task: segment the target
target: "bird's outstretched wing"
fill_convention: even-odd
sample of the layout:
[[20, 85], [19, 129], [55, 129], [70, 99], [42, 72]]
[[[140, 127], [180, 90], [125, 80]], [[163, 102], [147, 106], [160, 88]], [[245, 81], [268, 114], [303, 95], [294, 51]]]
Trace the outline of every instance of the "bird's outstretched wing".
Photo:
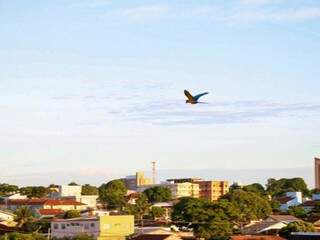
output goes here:
[[194, 101], [194, 97], [191, 95], [189, 91], [185, 90], [184, 89], [184, 94], [185, 94], [189, 101]]
[[201, 97], [204, 95], [208, 94], [208, 92], [204, 92], [204, 93], [199, 94], [195, 96], [194, 97], [194, 98], [196, 101]]

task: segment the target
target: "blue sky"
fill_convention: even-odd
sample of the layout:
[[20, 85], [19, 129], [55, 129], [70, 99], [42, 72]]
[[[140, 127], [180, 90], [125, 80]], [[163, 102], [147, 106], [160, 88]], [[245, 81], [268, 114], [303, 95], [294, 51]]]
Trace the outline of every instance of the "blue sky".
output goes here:
[[[74, 180], [69, 176], [76, 176], [84, 183], [97, 175], [107, 179], [140, 170], [150, 169], [151, 161], [156, 160], [159, 169], [242, 169], [271, 168], [310, 168], [313, 164], [313, 157], [319, 155], [320, 103], [320, 2], [315, 0], [241, 0], [219, 1], [122, 1], [102, 0], [8, 1], [0, 0], [0, 127], [0, 162], [4, 171], [0, 180], [21, 183], [63, 182]], [[185, 105], [184, 88], [194, 93], [209, 90], [209, 94], [202, 99], [209, 104]]]

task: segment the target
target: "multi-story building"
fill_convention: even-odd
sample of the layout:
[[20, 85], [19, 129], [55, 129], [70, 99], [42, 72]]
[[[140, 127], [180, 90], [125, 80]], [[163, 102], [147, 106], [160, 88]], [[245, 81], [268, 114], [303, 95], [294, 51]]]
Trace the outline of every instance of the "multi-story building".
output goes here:
[[229, 189], [229, 185], [228, 181], [200, 181], [198, 182], [199, 186], [199, 197], [208, 199], [212, 201], [218, 200], [219, 198], [227, 193]]
[[316, 156], [314, 160], [315, 160], [315, 187], [316, 189], [320, 189], [320, 158], [316, 158]]
[[108, 239], [113, 240], [124, 240], [126, 236], [130, 235], [134, 233], [134, 216], [128, 215], [122, 215], [120, 216], [111, 216], [89, 217], [85, 218], [63, 219], [53, 219], [51, 223], [51, 237], [59, 239], [66, 238], [74, 237], [84, 233], [91, 236], [95, 239], [102, 240]]
[[196, 183], [202, 181], [203, 181], [203, 179], [198, 177], [192, 177], [188, 178], [183, 178], [173, 179], [169, 179], [165, 180], [168, 182], [179, 183], [191, 182], [189, 183]]
[[136, 190], [138, 187], [143, 186], [148, 186], [153, 184], [153, 183], [152, 179], [145, 177], [144, 172], [137, 172], [136, 175], [131, 175], [126, 177], [122, 179], [127, 189], [132, 190]]
[[199, 184], [195, 183], [187, 182], [182, 182], [180, 183], [173, 183], [165, 184], [164, 186], [169, 188], [171, 191], [172, 197], [173, 199], [177, 199], [183, 197], [190, 197], [199, 198]]

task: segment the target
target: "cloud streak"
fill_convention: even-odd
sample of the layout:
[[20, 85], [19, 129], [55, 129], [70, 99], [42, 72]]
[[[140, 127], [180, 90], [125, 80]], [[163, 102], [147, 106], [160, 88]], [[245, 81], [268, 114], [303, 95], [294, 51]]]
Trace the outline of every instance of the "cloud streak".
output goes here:
[[151, 102], [144, 105], [129, 107], [113, 115], [121, 115], [121, 117], [130, 121], [143, 121], [158, 125], [188, 125], [211, 124], [221, 124], [244, 123], [248, 123], [275, 118], [288, 117], [298, 117], [306, 113], [312, 114], [315, 113], [320, 113], [320, 105], [318, 104], [297, 103], [291, 104], [284, 104], [265, 101], [238, 101], [234, 102], [220, 102], [205, 104], [192, 105], [180, 104], [176, 102], [166, 102], [162, 103], [158, 102]]
[[147, 18], [154, 17], [158, 17], [166, 14], [169, 10], [169, 6], [165, 5], [144, 5], [146, 6], [141, 6], [129, 8], [124, 9], [119, 11], [118, 14], [123, 17], [136, 18], [142, 18], [149, 17]]
[[237, 12], [232, 15], [228, 16], [226, 16], [226, 20], [233, 21], [247, 21], [270, 22], [278, 22], [283, 21], [287, 22], [292, 21], [303, 21], [312, 20], [320, 18], [320, 8], [302, 8], [304, 9], [285, 10], [269, 11], [263, 10], [255, 11], [241, 11]]
[[184, 5], [182, 9], [181, 6], [173, 4], [143, 5], [114, 10], [111, 15], [123, 18], [134, 18], [139, 19], [159, 17], [182, 18], [190, 18], [205, 17], [214, 21], [227, 22], [285, 22], [308, 21], [318, 19], [320, 18], [320, 8], [314, 5], [305, 4], [297, 6], [288, 1], [264, 0], [241, 0], [239, 1], [235, 1], [227, 6], [223, 4], [211, 4], [203, 5], [205, 4]]

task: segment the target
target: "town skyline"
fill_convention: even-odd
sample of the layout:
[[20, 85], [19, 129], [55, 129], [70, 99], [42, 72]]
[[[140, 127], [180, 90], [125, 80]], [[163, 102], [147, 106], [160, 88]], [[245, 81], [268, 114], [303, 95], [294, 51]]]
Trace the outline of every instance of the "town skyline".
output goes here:
[[[193, 1], [183, 4], [179, 1], [120, 1], [99, 0], [59, 1], [0, 1], [0, 32], [1, 38], [0, 57], [0, 122], [1, 128], [0, 145], [1, 182], [41, 184], [49, 176], [62, 182], [81, 179], [83, 183], [100, 181], [104, 176], [109, 179], [140, 170], [149, 170], [151, 161], [157, 161], [157, 170], [174, 169], [187, 171], [201, 169], [225, 169], [225, 174], [239, 170], [234, 180], [246, 179], [246, 175], [241, 169], [253, 170], [258, 169], [297, 169], [301, 172], [313, 169], [313, 158], [319, 155], [320, 103], [319, 99], [320, 51], [320, 2], [312, 0], [279, 1], [257, 0], [207, 1]], [[208, 91], [205, 104], [191, 105], [185, 104], [184, 88], [193, 93]], [[313, 173], [306, 181], [312, 186]]]

